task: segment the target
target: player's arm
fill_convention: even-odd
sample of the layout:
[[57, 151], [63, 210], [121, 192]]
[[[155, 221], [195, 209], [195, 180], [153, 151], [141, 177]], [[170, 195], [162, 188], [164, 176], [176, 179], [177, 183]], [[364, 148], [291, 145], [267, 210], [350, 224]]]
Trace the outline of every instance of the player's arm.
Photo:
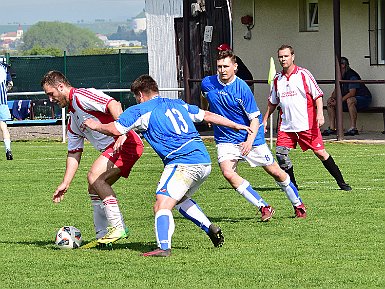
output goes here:
[[53, 202], [57, 203], [64, 199], [64, 195], [67, 191], [72, 181], [79, 166], [80, 161], [82, 153], [81, 151], [76, 151], [78, 152], [68, 152], [66, 163], [66, 168], [62, 183], [58, 186], [53, 195]]
[[260, 123], [258, 117], [256, 117], [250, 121], [250, 128], [252, 132], [253, 133], [249, 134], [245, 142], [243, 142], [239, 145], [241, 145], [241, 151], [242, 155], [248, 155], [252, 148], [252, 146], [256, 137]]
[[250, 134], [254, 133], [253, 132], [248, 126], [242, 125], [232, 121], [224, 117], [214, 113], [207, 111], [203, 111], [205, 112], [204, 116], [204, 120], [209, 123], [212, 123], [217, 125], [224, 126], [231, 128], [237, 131], [240, 130], [245, 130]]
[[318, 127], [321, 127], [324, 123], [325, 122], [323, 112], [323, 102], [322, 97], [319, 97], [315, 100], [316, 104], [316, 119]]
[[123, 111], [122, 108], [121, 103], [115, 100], [112, 100], [108, 103], [107, 108], [109, 112], [116, 121], [120, 115]]
[[263, 118], [263, 123], [265, 127], [265, 131], [266, 129], [267, 121], [271, 114], [273, 113], [277, 106], [277, 104], [273, 104], [269, 101], [268, 100], [267, 110]]
[[[111, 100], [113, 101], [110, 101], [107, 107], [111, 115], [113, 116], [114, 120], [117, 120], [123, 111], [122, 108], [121, 103], [115, 100]], [[114, 145], [114, 151], [118, 152], [123, 145], [127, 139], [127, 135], [125, 134], [119, 136]]]
[[88, 127], [93, 130], [97, 131], [106, 135], [113, 136], [118, 136], [122, 135], [122, 133], [118, 131], [118, 130], [115, 125], [115, 122], [111, 122], [106, 124], [103, 124], [100, 122], [90, 118], [90, 119], [85, 120], [83, 123], [84, 126]]

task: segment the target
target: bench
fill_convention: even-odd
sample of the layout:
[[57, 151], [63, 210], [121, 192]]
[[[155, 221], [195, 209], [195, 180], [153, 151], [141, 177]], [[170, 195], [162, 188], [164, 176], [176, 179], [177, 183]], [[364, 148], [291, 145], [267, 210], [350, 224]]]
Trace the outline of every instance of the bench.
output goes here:
[[[52, 104], [50, 108], [51, 110], [51, 117], [53, 118], [41, 119], [36, 119], [34, 118], [34, 114], [33, 107], [34, 103], [31, 102], [30, 112], [28, 117], [30, 119], [16, 120], [11, 119], [6, 121], [7, 125], [11, 127], [16, 126], [39, 126], [54, 125], [58, 125], [62, 123], [61, 119], [54, 118], [54, 109]], [[8, 107], [12, 116], [12, 112], [13, 106], [15, 101], [19, 101], [17, 100], [11, 100], [6, 103], [8, 103]]]
[[[368, 107], [368, 108], [357, 111], [357, 113], [382, 113], [383, 115], [383, 119], [384, 131], [381, 132], [384, 134], [385, 134], [385, 107]], [[323, 107], [324, 110], [327, 110], [327, 106], [325, 104]]]

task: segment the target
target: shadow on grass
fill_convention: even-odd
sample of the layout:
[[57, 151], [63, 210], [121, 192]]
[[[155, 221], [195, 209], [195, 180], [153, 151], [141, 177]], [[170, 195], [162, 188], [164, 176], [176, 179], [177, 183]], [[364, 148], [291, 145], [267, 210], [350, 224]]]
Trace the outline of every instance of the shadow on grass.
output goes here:
[[[154, 242], [128, 242], [124, 243], [121, 241], [118, 243], [114, 243], [111, 248], [98, 248], [98, 247], [87, 249], [82, 249], [85, 250], [121, 250], [126, 249], [139, 252], [140, 253], [151, 251], [157, 248], [157, 244]], [[20, 245], [33, 246], [50, 249], [55, 250], [64, 250], [57, 247], [54, 243], [54, 241], [0, 241], [0, 244], [13, 244]], [[186, 250], [190, 248], [187, 246], [174, 246], [172, 248]], [[82, 245], [89, 243], [90, 242], [83, 242]]]
[[[281, 189], [279, 187], [275, 186], [273, 187], [253, 187], [254, 190], [259, 191], [281, 191]], [[219, 187], [218, 190], [226, 190], [233, 192], [234, 190], [232, 188], [226, 187]]]

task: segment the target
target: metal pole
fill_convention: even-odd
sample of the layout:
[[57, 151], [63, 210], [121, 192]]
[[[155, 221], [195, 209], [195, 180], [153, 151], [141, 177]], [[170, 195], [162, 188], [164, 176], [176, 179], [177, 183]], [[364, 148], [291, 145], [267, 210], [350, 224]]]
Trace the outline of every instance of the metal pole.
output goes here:
[[191, 103], [190, 82], [189, 84], [190, 74], [189, 66], [190, 60], [190, 56], [189, 52], [190, 46], [190, 32], [189, 25], [190, 5], [190, 1], [188, 0], [184, 0], [183, 3], [183, 59], [183, 76], [184, 88], [185, 100], [187, 103]]
[[343, 140], [343, 121], [342, 102], [342, 98], [340, 86], [341, 74], [340, 70], [341, 48], [341, 34], [340, 11], [340, 0], [333, 0], [333, 7], [334, 29], [334, 50], [335, 58], [334, 56], [335, 62], [335, 83], [336, 105], [336, 120], [337, 136], [337, 140]]
[[[61, 112], [62, 116], [62, 143], [65, 143], [66, 141], [66, 126], [65, 122], [66, 116], [66, 109], [63, 107]], [[64, 75], [68, 74], [67, 73], [66, 53], [66, 51], [63, 52], [63, 53], [63, 55], [64, 71]]]
[[[122, 62], [121, 49], [119, 49], [119, 87], [121, 90], [122, 86]], [[122, 94], [120, 91], [119, 98], [121, 105], [122, 103]]]

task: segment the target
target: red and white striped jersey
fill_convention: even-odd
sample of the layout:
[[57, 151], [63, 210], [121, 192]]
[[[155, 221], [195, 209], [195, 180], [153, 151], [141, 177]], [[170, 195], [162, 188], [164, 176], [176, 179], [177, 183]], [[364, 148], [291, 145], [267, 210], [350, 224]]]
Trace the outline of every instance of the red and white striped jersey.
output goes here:
[[313, 76], [307, 69], [296, 66], [293, 71], [289, 76], [284, 75], [283, 71], [279, 73], [275, 76], [272, 89], [269, 98], [270, 103], [279, 105], [281, 109], [280, 114], [281, 118], [279, 128], [281, 131], [290, 132], [294, 132], [305, 131], [318, 126], [316, 120], [316, 109], [315, 100], [324, 95]]
[[85, 137], [98, 151], [104, 151], [108, 146], [114, 142], [114, 138], [82, 126], [83, 123], [86, 119], [91, 118], [97, 119], [103, 123], [108, 123], [114, 121], [113, 116], [109, 113], [107, 108], [108, 104], [113, 98], [104, 93], [93, 88], [86, 89], [82, 88], [77, 89], [73, 87], [70, 92], [70, 100], [69, 111], [70, 117], [67, 128], [68, 128], [68, 151], [70, 152], [83, 151]]

